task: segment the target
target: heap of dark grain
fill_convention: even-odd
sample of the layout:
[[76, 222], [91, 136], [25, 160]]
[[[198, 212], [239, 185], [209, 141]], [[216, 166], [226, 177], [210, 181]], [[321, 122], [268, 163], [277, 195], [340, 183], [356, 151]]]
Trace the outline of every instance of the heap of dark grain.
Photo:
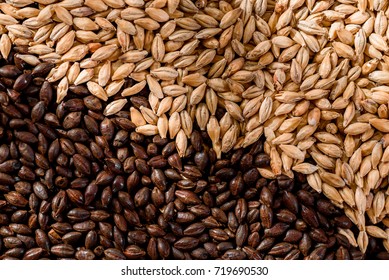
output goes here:
[[[88, 93], [84, 86], [72, 86], [66, 99], [57, 106], [53, 93], [55, 87], [43, 79], [54, 65], [42, 63], [33, 68], [11, 54], [7, 60], [1, 59], [0, 79], [0, 259], [11, 259], [229, 259], [361, 259], [366, 257], [350, 244], [349, 240], [336, 229], [355, 229], [350, 220], [330, 203], [326, 198], [310, 189], [302, 176], [296, 176], [296, 181], [282, 177], [271, 181], [261, 178], [256, 168], [269, 165], [269, 157], [263, 153], [263, 144], [259, 142], [248, 148], [230, 152], [218, 160], [206, 133], [195, 130], [191, 136], [185, 158], [180, 158], [176, 151], [174, 141], [156, 137], [146, 137], [134, 132], [135, 125], [130, 121], [129, 106], [148, 106], [147, 98], [141, 95], [131, 97], [128, 106], [114, 117], [106, 118], [102, 113], [106, 104]], [[372, 239], [369, 250], [372, 258], [386, 258], [387, 254]], [[225, 113], [218, 112], [219, 118]]]

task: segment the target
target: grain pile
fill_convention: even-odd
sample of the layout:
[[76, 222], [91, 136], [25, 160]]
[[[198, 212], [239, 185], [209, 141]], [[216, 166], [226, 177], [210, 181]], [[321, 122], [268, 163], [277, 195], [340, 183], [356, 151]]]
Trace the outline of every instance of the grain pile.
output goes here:
[[[257, 169], [264, 178], [273, 179], [282, 174], [293, 178], [293, 170], [305, 174], [311, 187], [327, 196], [336, 205], [343, 208], [348, 217], [359, 227], [360, 232], [356, 239], [362, 251], [367, 249], [369, 235], [381, 239], [388, 252], [389, 202], [387, 191], [389, 168], [388, 131], [389, 71], [387, 51], [388, 1], [346, 0], [337, 1], [291, 0], [272, 1], [260, 0], [217, 1], [163, 0], [146, 1], [140, 0], [67, 0], [59, 2], [54, 0], [10, 0], [0, 4], [0, 22], [1, 28], [0, 51], [3, 57], [8, 57], [12, 44], [27, 52], [17, 57], [33, 66], [43, 62], [58, 65], [49, 74], [47, 80], [58, 84], [56, 99], [59, 104], [66, 97], [69, 87], [83, 85], [96, 97], [109, 102], [103, 113], [107, 116], [117, 114], [128, 102], [127, 97], [134, 95], [146, 88], [150, 90], [147, 106], [131, 109], [131, 121], [137, 126], [136, 131], [146, 136], [159, 135], [163, 138], [175, 139], [176, 148], [181, 157], [185, 156], [190, 136], [195, 125], [208, 133], [217, 157], [234, 149], [245, 148], [256, 142], [264, 134], [266, 138], [264, 149], [271, 159], [270, 166]], [[216, 111], [223, 112], [222, 117], [217, 117]], [[130, 78], [131, 86], [125, 87]]]
[[[247, 149], [241, 148], [225, 154], [218, 160], [207, 133], [195, 129], [191, 135], [185, 157], [181, 158], [175, 148], [175, 142], [159, 136], [146, 137], [134, 131], [135, 125], [129, 120], [130, 108], [139, 108], [147, 99], [140, 94], [133, 96], [120, 113], [105, 118], [103, 112], [108, 104], [85, 92], [77, 92], [72, 86], [61, 104], [56, 104], [52, 86], [43, 78], [54, 65], [40, 64], [33, 68], [17, 59], [17, 55], [11, 55], [8, 61], [0, 60], [0, 81], [8, 81], [0, 95], [0, 213], [0, 260], [69, 259], [266, 259], [362, 259], [366, 256], [357, 247], [353, 234], [357, 229], [347, 217], [323, 196], [309, 187], [301, 174], [294, 180], [282, 175], [275, 180], [267, 180], [261, 177], [257, 169], [268, 166], [270, 157], [263, 152], [263, 138]], [[374, 258], [388, 258], [377, 245], [373, 253]]]
[[[147, 92], [132, 96], [121, 112], [113, 116], [103, 117], [108, 104], [78, 87], [70, 87], [69, 93], [60, 104], [56, 104], [51, 84], [43, 79], [54, 65], [43, 63], [33, 67], [23, 62], [12, 52], [8, 60], [0, 59], [0, 224], [0, 260], [69, 259], [89, 260], [94, 259], [319, 259], [362, 259], [366, 256], [357, 247], [353, 234], [357, 229], [348, 218], [327, 199], [308, 186], [305, 176], [301, 174], [294, 180], [282, 175], [275, 180], [267, 180], [261, 177], [257, 169], [268, 166], [270, 157], [263, 152], [263, 138], [247, 149], [241, 148], [225, 154], [218, 160], [207, 133], [195, 129], [191, 135], [185, 157], [181, 158], [175, 148], [175, 141], [158, 136], [147, 137], [135, 132], [135, 125], [129, 120], [131, 108], [138, 108], [147, 102]], [[371, 258], [388, 258], [380, 246], [371, 246]]]

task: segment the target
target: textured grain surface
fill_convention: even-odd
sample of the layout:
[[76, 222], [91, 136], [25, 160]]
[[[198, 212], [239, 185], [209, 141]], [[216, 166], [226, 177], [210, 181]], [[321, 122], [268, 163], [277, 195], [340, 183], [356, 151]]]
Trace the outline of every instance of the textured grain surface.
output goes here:
[[[173, 1], [80, 1], [76, 0], [54, 1], [40, 1], [38, 6], [30, 1], [14, 0], [0, 3], [0, 23], [1, 27], [0, 50], [2, 57], [9, 57], [13, 45], [18, 53], [14, 56], [19, 62], [32, 67], [47, 63], [57, 64], [47, 75], [47, 80], [56, 84], [56, 102], [61, 105], [69, 92], [90, 94], [110, 104], [105, 115], [120, 113], [120, 107], [133, 96], [146, 91], [151, 91], [146, 100], [138, 100], [138, 111], [131, 111], [131, 120], [140, 134], [174, 138], [179, 155], [183, 158], [187, 154], [188, 139], [195, 128], [206, 131], [212, 140], [212, 148], [219, 159], [225, 153], [252, 145], [265, 134], [264, 152], [270, 156], [270, 165], [257, 170], [268, 179], [283, 175], [293, 178], [295, 170], [308, 174], [308, 183], [317, 191], [321, 191], [338, 206], [344, 209], [349, 218], [359, 227], [360, 233], [356, 238], [361, 249], [365, 250], [368, 242], [367, 234], [377, 234], [375, 230], [367, 230], [366, 224], [377, 226], [387, 233], [388, 217], [387, 177], [389, 173], [388, 146], [389, 121], [388, 104], [389, 98], [388, 35], [388, 1], [273, 1], [267, 0], [199, 1], [195, 3], [189, 0]], [[23, 90], [28, 77], [21, 75], [13, 88], [16, 92]], [[303, 172], [306, 163], [316, 165]]]

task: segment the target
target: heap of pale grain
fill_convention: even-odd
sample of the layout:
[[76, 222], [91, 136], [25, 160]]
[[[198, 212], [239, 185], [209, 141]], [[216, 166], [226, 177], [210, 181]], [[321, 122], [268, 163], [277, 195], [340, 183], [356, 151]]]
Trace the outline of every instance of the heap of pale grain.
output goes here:
[[[48, 81], [57, 83], [57, 103], [62, 101], [71, 85], [86, 85], [91, 94], [108, 102], [104, 112], [106, 116], [118, 113], [127, 102], [127, 97], [137, 94], [148, 85], [150, 107], [130, 108], [131, 120], [137, 127], [137, 132], [146, 135], [159, 135], [175, 139], [179, 155], [184, 156], [194, 124], [209, 133], [216, 155], [253, 144], [264, 134], [266, 138], [265, 151], [271, 156], [271, 167], [258, 169], [264, 178], [274, 178], [282, 173], [293, 178], [293, 170], [306, 174], [311, 187], [327, 196], [336, 205], [344, 209], [345, 213], [361, 230], [356, 239], [351, 231], [341, 231], [353, 245], [366, 250], [369, 235], [382, 239], [385, 248], [389, 251], [389, 194], [387, 190], [389, 169], [389, 122], [388, 117], [389, 85], [388, 28], [389, 4], [387, 0], [342, 0], [338, 1], [290, 0], [271, 1], [261, 0], [214, 1], [166, 0], [62, 0], [9, 0], [0, 4], [1, 53], [4, 58], [9, 55], [12, 45], [27, 46], [29, 54], [16, 54], [19, 58], [32, 65], [49, 62], [59, 65], [49, 74]], [[122, 88], [128, 77], [136, 83], [129, 88]], [[218, 107], [226, 112], [221, 119], [214, 117]]]

